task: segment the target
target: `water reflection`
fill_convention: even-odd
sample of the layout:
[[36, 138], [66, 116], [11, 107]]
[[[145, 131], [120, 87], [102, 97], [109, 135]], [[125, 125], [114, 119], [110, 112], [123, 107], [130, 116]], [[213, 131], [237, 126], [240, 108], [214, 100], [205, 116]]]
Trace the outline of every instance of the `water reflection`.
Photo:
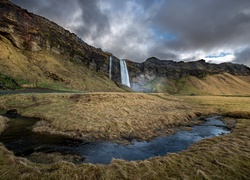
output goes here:
[[63, 154], [71, 154], [83, 157], [82, 162], [109, 164], [113, 158], [120, 159], [124, 159], [129, 161], [136, 160], [143, 160], [151, 157], [164, 155], [171, 152], [178, 152], [186, 149], [191, 145], [199, 140], [230, 133], [225, 124], [220, 120], [218, 116], [206, 118], [205, 124], [193, 126], [191, 131], [180, 131], [174, 134], [163, 137], [156, 138], [149, 142], [141, 142], [133, 141], [133, 143], [129, 145], [125, 145], [108, 142], [88, 142], [81, 140], [67, 138], [63, 136], [37, 133], [32, 132], [32, 126], [39, 120], [32, 118], [26, 118], [22, 117], [11, 120], [7, 129], [0, 137], [0, 141], [4, 144], [6, 148], [14, 152], [15, 155], [19, 156], [28, 157], [33, 153], [41, 152], [48, 153], [59, 152]]

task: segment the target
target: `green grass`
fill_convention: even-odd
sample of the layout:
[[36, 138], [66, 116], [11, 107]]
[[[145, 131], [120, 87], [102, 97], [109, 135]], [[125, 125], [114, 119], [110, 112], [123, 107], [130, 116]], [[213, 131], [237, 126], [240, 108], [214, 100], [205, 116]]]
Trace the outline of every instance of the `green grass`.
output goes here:
[[156, 78], [144, 85], [143, 88], [151, 90], [153, 92], [157, 93], [162, 92], [166, 92], [170, 94], [175, 94], [177, 91], [177, 89], [175, 85], [175, 81], [173, 80], [167, 80], [164, 78], [160, 77], [156, 77]]
[[[17, 81], [11, 77], [0, 73], [0, 81], [2, 88], [11, 89], [19, 89], [20, 87]], [[0, 88], [1, 90], [1, 86]]]
[[37, 83], [36, 86], [36, 88], [45, 88], [54, 90], [67, 91], [77, 91], [74, 89], [68, 88], [60, 84], [56, 83], [49, 83], [51, 84], [43, 83]]
[[187, 95], [192, 95], [190, 94], [199, 95], [206, 94], [209, 92], [204, 92], [200, 89], [196, 87], [189, 84], [188, 81], [188, 80], [190, 77], [186, 78], [182, 78], [180, 79], [176, 82], [176, 86], [178, 90], [176, 93], [176, 94]]

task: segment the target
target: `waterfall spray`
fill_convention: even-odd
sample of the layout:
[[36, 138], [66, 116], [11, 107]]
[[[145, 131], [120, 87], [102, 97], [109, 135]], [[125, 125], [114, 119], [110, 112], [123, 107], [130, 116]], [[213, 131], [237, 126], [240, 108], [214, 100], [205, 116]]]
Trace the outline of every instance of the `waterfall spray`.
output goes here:
[[130, 87], [130, 81], [127, 67], [126, 62], [125, 60], [121, 59], [120, 62], [121, 79], [122, 84], [126, 85], [126, 86]]

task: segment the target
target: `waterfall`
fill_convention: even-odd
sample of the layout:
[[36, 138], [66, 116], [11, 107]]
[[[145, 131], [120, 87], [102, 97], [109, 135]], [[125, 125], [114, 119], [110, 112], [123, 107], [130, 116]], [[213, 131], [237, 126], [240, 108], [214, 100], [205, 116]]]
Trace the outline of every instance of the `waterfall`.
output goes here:
[[112, 76], [112, 56], [110, 56], [109, 69], [109, 77], [111, 80]]
[[122, 59], [121, 58], [120, 63], [121, 78], [121, 83], [129, 87], [130, 87], [130, 83], [128, 71], [126, 63], [126, 61]]

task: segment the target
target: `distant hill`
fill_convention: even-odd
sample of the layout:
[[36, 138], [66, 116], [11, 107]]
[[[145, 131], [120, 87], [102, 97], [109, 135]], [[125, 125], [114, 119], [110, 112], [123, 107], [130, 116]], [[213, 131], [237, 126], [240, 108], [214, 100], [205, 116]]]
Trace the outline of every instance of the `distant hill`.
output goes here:
[[[131, 90], [121, 85], [120, 60], [108, 52], [103, 52], [100, 48], [96, 48], [89, 45], [72, 33], [53, 22], [45, 18], [27, 11], [19, 7], [7, 0], [0, 0], [0, 90], [41, 87], [59, 90], [73, 90], [90, 92], [125, 91]], [[149, 92], [166, 92], [172, 94], [196, 95], [207, 94], [250, 94], [250, 70], [247, 66], [229, 63], [215, 64], [206, 63], [204, 60], [200, 60], [192, 62], [177, 62], [170, 60], [162, 60], [152, 57], [141, 63], [136, 63], [130, 60], [126, 60], [132, 88], [136, 91]], [[112, 56], [112, 80], [109, 79], [109, 66], [110, 56]]]
[[128, 62], [128, 64], [131, 80], [132, 88], [138, 91], [149, 92], [167, 92], [171, 94], [181, 94], [186, 95], [195, 94], [199, 95], [204, 94], [210, 94], [214, 95], [221, 94], [250, 94], [250, 68], [244, 65], [234, 64], [230, 63], [226, 63], [216, 64], [206, 63], [205, 60], [201, 60], [190, 62], [177, 62], [170, 60], [160, 60], [154, 57], [148, 59], [142, 63]]

